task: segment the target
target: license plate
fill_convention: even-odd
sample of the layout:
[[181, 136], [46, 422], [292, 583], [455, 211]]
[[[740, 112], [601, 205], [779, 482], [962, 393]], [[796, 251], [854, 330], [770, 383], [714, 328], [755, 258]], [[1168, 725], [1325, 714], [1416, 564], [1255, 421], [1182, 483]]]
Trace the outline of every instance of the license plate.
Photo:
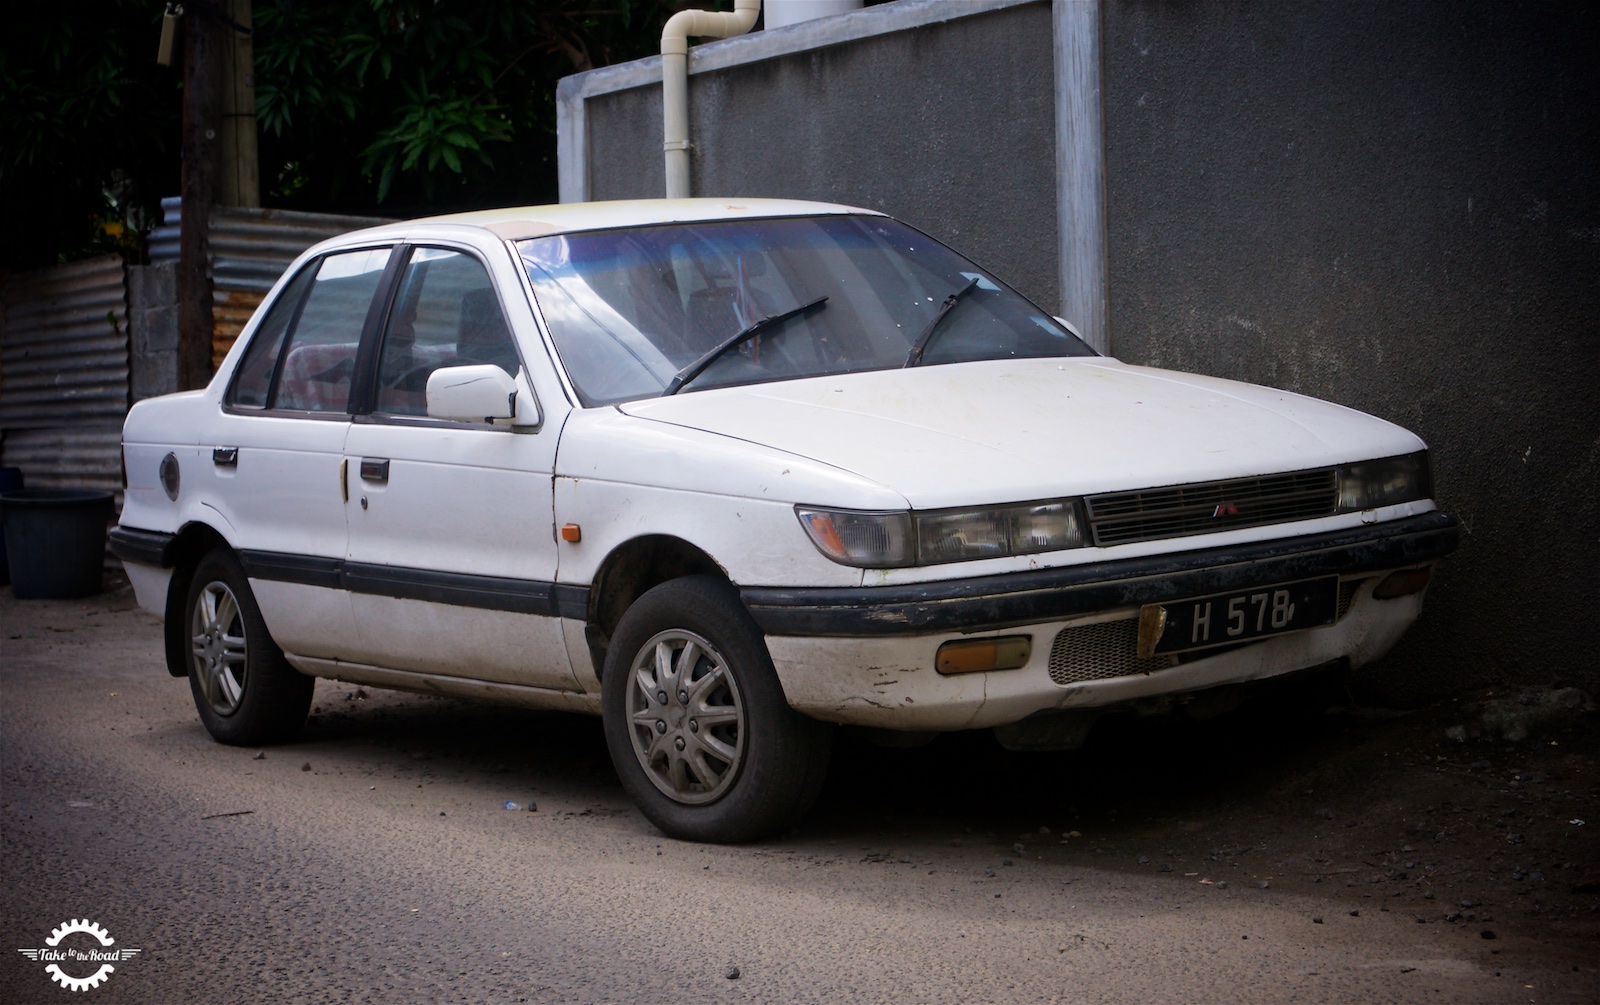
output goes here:
[[1137, 654], [1142, 658], [1233, 643], [1331, 624], [1337, 613], [1338, 578], [1333, 576], [1141, 607]]

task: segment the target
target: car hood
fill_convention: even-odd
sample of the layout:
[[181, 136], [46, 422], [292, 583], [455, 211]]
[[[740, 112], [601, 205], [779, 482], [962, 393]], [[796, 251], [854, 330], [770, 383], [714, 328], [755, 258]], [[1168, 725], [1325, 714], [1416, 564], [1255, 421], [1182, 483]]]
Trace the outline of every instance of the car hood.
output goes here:
[[988, 361], [880, 371], [716, 389], [624, 403], [617, 408], [631, 416], [732, 437], [831, 465], [893, 489], [918, 509], [1143, 488], [1308, 468], [1415, 451], [1422, 441], [1400, 427], [1356, 411], [1293, 393], [1220, 379], [1127, 365], [1108, 357]]

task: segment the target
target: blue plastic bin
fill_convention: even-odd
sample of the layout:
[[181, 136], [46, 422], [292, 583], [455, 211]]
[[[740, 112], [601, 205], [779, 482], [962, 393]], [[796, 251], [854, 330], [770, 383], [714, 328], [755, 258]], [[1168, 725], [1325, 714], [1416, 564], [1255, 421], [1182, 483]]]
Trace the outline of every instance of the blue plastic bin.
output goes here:
[[24, 489], [0, 494], [0, 512], [13, 594], [19, 599], [72, 598], [93, 595], [101, 590], [107, 528], [113, 513], [113, 496], [110, 492], [76, 489]]

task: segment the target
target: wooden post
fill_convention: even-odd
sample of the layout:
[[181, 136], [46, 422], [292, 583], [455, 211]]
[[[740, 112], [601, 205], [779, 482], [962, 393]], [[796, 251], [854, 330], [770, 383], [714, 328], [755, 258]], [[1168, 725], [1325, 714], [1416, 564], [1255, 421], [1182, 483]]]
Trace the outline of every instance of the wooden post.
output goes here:
[[182, 201], [178, 282], [179, 312], [178, 379], [180, 391], [204, 387], [212, 375], [213, 303], [208, 261], [210, 214], [216, 200], [220, 130], [219, 97], [222, 66], [223, 22], [210, 11], [191, 9], [182, 19], [184, 65], [181, 190]]
[[222, 118], [222, 148], [218, 205], [256, 208], [260, 206], [256, 108], [253, 80], [253, 40], [248, 31], [252, 25], [252, 0], [226, 0], [221, 6], [234, 23], [224, 26], [226, 64]]

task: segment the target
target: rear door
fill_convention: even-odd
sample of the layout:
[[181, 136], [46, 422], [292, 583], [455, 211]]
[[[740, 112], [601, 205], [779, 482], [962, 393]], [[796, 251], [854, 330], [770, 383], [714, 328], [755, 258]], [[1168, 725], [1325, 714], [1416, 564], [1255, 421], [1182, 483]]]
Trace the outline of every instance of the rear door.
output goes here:
[[518, 288], [509, 313], [483, 258], [467, 247], [419, 246], [406, 248], [374, 363], [368, 414], [357, 416], [345, 445], [351, 498], [345, 579], [365, 661], [385, 668], [576, 691], [557, 615], [561, 601], [555, 586], [552, 481], [560, 412], [535, 430], [427, 418], [424, 392], [429, 374], [443, 366], [491, 363], [515, 376], [524, 365], [508, 318], [513, 317], [532, 335], [532, 317]]
[[274, 641], [290, 653], [325, 658], [349, 658], [356, 655], [351, 610], [338, 574], [346, 551], [347, 526], [342, 474], [345, 440], [351, 425], [350, 394], [359, 345], [369, 324], [377, 321], [372, 309], [391, 255], [390, 247], [328, 254], [307, 264], [281, 292], [253, 334], [224, 399], [214, 443], [202, 444], [202, 477], [212, 482], [205, 494], [217, 511], [217, 524], [241, 557]]

